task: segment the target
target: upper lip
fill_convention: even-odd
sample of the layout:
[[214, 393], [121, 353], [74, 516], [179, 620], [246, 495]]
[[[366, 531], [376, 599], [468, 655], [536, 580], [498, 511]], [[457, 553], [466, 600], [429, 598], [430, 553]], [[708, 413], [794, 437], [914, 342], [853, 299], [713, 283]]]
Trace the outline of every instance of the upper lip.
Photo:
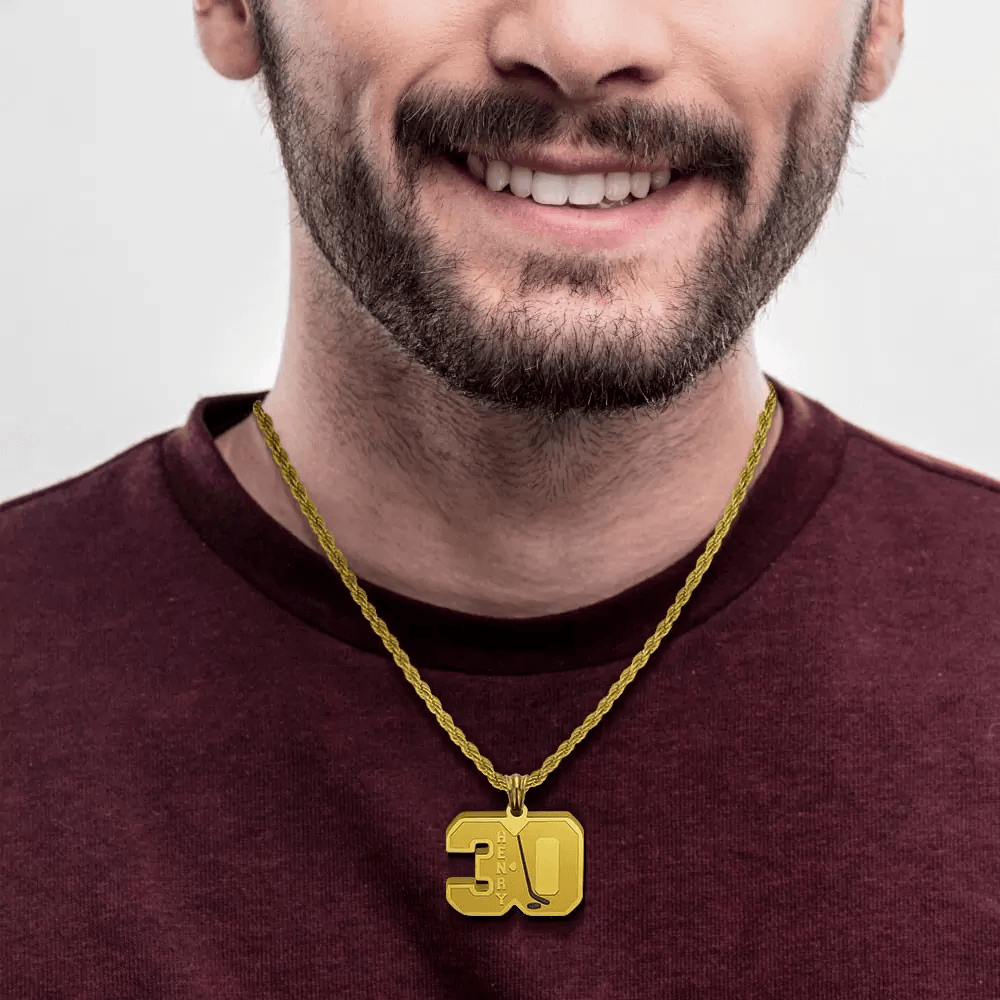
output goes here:
[[668, 160], [663, 159], [655, 161], [604, 153], [587, 153], [576, 150], [565, 151], [529, 149], [515, 149], [497, 150], [498, 155], [486, 154], [473, 149], [464, 151], [462, 156], [474, 151], [485, 160], [498, 159], [512, 165], [527, 167], [532, 170], [560, 174], [601, 174], [613, 172], [627, 172], [632, 173], [647, 172], [652, 173], [675, 166]]

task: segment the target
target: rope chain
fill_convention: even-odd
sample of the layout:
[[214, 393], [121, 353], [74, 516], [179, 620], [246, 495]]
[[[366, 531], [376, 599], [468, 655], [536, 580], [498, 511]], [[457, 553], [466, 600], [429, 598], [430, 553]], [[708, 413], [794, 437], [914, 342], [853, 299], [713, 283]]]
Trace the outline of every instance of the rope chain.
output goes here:
[[[410, 683], [451, 739], [496, 789], [510, 793], [515, 775], [500, 775], [493, 765], [465, 735], [428, 686], [378, 615], [325, 525], [291, 463], [270, 418], [258, 399], [253, 406], [254, 414], [279, 469], [323, 549], [366, 618]], [[594, 709], [563, 743], [530, 775], [517, 777], [524, 790], [539, 786], [603, 718], [666, 637], [714, 558], [738, 513], [760, 460], [776, 407], [776, 390], [769, 380], [770, 392], [760, 416], [750, 453], [729, 501], [705, 548], [662, 622]]]

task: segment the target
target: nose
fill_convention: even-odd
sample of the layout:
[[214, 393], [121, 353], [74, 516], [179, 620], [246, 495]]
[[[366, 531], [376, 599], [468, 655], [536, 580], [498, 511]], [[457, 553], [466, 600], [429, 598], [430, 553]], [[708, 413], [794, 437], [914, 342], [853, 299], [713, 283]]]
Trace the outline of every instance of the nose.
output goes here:
[[627, 95], [639, 98], [666, 75], [674, 58], [668, 5], [631, 0], [539, 0], [503, 14], [492, 27], [487, 48], [488, 57], [503, 78], [554, 104], [580, 105]]

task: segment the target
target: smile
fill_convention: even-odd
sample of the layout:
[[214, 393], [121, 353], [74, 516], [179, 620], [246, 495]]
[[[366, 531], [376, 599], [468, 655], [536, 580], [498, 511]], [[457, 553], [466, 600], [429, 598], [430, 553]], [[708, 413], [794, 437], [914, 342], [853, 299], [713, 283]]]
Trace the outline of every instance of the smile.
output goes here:
[[[648, 196], [650, 192], [662, 189], [670, 183], [672, 175], [669, 168], [656, 171], [563, 174], [538, 170], [497, 160], [488, 161], [473, 152], [465, 156], [465, 167], [492, 192], [508, 191], [519, 198], [531, 198], [536, 204], [562, 206], [567, 204], [580, 208], [599, 208], [620, 207]], [[461, 153], [455, 158], [461, 166]]]
[[451, 178], [491, 216], [531, 235], [581, 249], [612, 249], [628, 244], [645, 233], [661, 228], [670, 216], [682, 214], [683, 206], [699, 190], [710, 186], [708, 179], [698, 172], [620, 172], [564, 175], [537, 171], [499, 161], [486, 162], [474, 154], [454, 154], [440, 158]]

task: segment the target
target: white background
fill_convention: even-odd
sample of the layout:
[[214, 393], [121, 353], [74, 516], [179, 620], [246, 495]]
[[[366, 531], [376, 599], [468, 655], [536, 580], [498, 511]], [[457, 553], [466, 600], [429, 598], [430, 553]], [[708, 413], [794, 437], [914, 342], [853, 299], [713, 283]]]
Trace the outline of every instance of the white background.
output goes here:
[[[197, 46], [189, 0], [174, 2], [0, 0], [0, 107], [4, 144], [0, 167], [0, 365], [0, 500], [19, 496], [86, 471], [147, 437], [183, 423], [198, 397], [268, 388], [276, 373], [284, 327], [289, 272], [285, 180], [262, 98], [253, 84], [228, 82], [211, 71]], [[883, 100], [861, 112], [861, 141], [822, 232], [758, 323], [757, 341], [765, 370], [874, 432], [1000, 479], [1000, 320], [996, 315], [1000, 160], [1000, 17], [995, 0], [907, 0], [907, 44], [898, 77]]]

